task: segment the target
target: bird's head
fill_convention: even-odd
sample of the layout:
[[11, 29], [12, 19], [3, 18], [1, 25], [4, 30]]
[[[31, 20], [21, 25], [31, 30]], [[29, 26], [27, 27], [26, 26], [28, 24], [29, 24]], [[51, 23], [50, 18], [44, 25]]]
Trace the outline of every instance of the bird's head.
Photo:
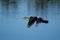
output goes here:
[[21, 19], [27, 20], [27, 21], [31, 18], [28, 16], [24, 17]]

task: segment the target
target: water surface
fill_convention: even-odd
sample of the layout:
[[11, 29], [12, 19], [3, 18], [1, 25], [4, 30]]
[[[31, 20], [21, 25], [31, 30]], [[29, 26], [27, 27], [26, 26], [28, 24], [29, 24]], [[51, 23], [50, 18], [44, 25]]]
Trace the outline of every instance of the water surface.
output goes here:
[[[47, 1], [49, 0], [43, 1], [45, 0], [1, 0], [0, 3], [0, 40], [60, 40], [60, 4], [59, 0], [56, 1], [56, 0], [51, 1], [53, 0], [51, 0]], [[36, 27], [35, 23], [34, 26], [33, 24], [31, 28], [27, 28], [27, 23], [29, 22], [21, 19], [21, 18], [25, 16], [39, 16], [43, 18], [44, 19], [49, 20], [49, 23], [48, 24], [44, 24], [42, 23], [40, 24]]]

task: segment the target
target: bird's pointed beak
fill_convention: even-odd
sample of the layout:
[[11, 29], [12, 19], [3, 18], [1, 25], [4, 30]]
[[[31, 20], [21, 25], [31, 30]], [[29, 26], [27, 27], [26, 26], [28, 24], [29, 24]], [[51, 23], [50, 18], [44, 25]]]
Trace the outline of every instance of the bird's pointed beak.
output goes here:
[[29, 20], [29, 17], [24, 17], [21, 19], [23, 19], [27, 21]]

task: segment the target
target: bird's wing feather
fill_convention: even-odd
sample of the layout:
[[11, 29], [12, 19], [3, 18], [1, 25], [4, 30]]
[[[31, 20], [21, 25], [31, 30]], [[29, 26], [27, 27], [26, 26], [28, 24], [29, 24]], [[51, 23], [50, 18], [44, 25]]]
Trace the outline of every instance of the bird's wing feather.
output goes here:
[[42, 22], [42, 18], [37, 18], [36, 24], [38, 24]]
[[36, 18], [30, 18], [27, 26], [29, 28], [33, 25], [36, 20], [34, 19]]

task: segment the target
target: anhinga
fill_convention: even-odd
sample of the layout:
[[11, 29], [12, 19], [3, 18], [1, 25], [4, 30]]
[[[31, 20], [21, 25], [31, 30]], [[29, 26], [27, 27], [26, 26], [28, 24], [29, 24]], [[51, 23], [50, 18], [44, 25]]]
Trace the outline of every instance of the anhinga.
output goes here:
[[28, 17], [24, 17], [23, 19], [25, 19], [29, 21], [27, 27], [30, 28], [34, 23], [36, 20], [36, 24], [41, 23], [48, 23], [48, 20], [43, 20], [41, 17], [37, 16], [32, 16]]

